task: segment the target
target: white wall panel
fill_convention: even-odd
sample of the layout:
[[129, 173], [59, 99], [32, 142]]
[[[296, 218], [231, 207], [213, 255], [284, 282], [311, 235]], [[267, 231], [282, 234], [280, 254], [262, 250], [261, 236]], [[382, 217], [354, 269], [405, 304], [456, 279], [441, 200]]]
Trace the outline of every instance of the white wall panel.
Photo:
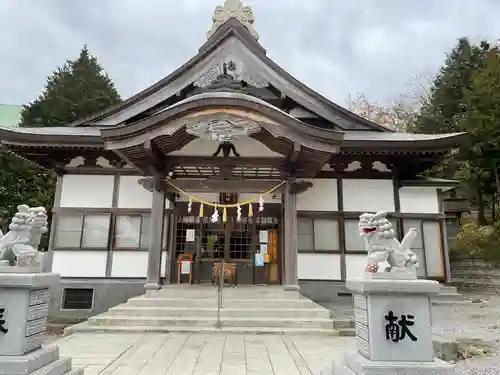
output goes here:
[[346, 279], [355, 278], [359, 278], [364, 276], [364, 270], [366, 259], [366, 255], [358, 254], [350, 254], [352, 255], [346, 254]]
[[441, 235], [439, 225], [437, 222], [423, 222], [423, 230], [424, 234], [423, 239], [425, 247], [425, 263], [428, 277], [444, 277], [444, 267], [442, 254], [441, 241]]
[[340, 254], [324, 254], [298, 253], [298, 279], [321, 280], [341, 280]]
[[[250, 137], [244, 137], [232, 141], [238, 153], [243, 157], [278, 157], [282, 158], [285, 156], [272, 151], [262, 143]], [[175, 151], [168, 155], [198, 156], [211, 156], [217, 149], [219, 144], [217, 141], [213, 141], [202, 139], [195, 139], [183, 148], [181, 150]], [[218, 156], [222, 158], [222, 153]]]
[[113, 251], [111, 277], [124, 278], [146, 278], [147, 274], [148, 255], [147, 251]]
[[337, 179], [311, 179], [307, 180], [313, 183], [312, 187], [303, 193], [297, 195], [296, 207], [298, 211], [338, 211], [337, 186]]
[[112, 206], [112, 200], [114, 184], [114, 176], [110, 175], [77, 175], [67, 174], [62, 177], [62, 186], [60, 207], [70, 207], [107, 208]]
[[437, 189], [434, 187], [401, 187], [399, 192], [400, 198], [401, 213], [439, 213], [439, 209]]
[[376, 212], [380, 211], [391, 212], [395, 212], [394, 202], [393, 180], [371, 179], [343, 179], [343, 189], [344, 211], [349, 212]]
[[63, 277], [105, 277], [107, 253], [106, 251], [84, 251], [80, 250], [70, 251], [58, 251], [54, 251], [53, 259], [52, 272], [58, 273]]
[[[138, 183], [139, 179], [144, 178], [139, 176], [121, 176], [120, 178], [118, 194], [118, 200], [117, 204], [118, 208], [128, 208], [151, 209], [152, 205], [152, 192], [146, 190], [143, 186]], [[170, 202], [166, 199], [165, 208], [170, 208]]]

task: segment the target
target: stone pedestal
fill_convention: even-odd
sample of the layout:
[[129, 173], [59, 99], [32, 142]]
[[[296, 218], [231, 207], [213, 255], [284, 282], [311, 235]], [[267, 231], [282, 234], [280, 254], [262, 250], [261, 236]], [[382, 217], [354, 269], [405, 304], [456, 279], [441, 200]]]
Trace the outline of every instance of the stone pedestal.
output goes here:
[[50, 289], [59, 283], [60, 275], [51, 273], [30, 273], [27, 268], [7, 267], [0, 274], [0, 375], [25, 375], [40, 370], [44, 375], [72, 373], [70, 374], [82, 374], [83, 371], [71, 371], [71, 358], [59, 358], [59, 352], [57, 346], [41, 347], [47, 325], [50, 297]]
[[400, 275], [391, 273], [380, 273], [370, 274], [366, 273], [366, 278], [346, 280], [346, 287], [353, 293], [356, 330], [356, 338], [357, 352], [347, 354], [342, 365], [336, 367], [336, 374], [354, 375], [399, 374], [454, 374], [454, 366], [435, 358], [432, 339], [431, 305], [430, 296], [439, 293], [440, 287], [439, 282], [427, 280], [406, 279]]

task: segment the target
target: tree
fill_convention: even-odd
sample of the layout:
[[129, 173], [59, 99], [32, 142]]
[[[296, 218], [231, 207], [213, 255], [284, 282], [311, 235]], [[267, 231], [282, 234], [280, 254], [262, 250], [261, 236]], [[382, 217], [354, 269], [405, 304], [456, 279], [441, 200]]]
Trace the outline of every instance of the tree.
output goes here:
[[119, 102], [120, 97], [112, 81], [99, 64], [96, 58], [89, 54], [86, 45], [81, 51], [79, 57], [73, 61], [67, 61], [64, 66], [56, 69], [51, 76], [47, 78], [45, 89], [37, 99], [23, 107], [21, 126], [61, 126], [99, 111]]
[[[89, 115], [117, 103], [121, 100], [116, 88], [95, 57], [91, 55], [85, 45], [77, 59], [72, 61], [68, 60], [62, 67], [58, 68], [48, 78], [44, 89], [37, 99], [23, 107], [20, 126], [26, 127], [63, 126], [75, 120]], [[4, 231], [9, 219], [15, 214], [17, 205], [25, 203], [35, 206], [44, 206], [50, 211], [53, 205], [55, 185], [55, 177], [53, 173], [37, 167], [0, 149], [0, 225]]]
[[462, 89], [463, 101], [463, 111], [454, 115], [454, 122], [459, 130], [468, 132], [470, 139], [470, 145], [464, 154], [465, 160], [460, 163], [457, 175], [475, 197], [478, 209], [478, 224], [483, 225], [487, 224], [485, 213], [485, 195], [500, 194], [500, 183], [498, 173], [498, 164], [500, 158], [500, 49], [495, 46], [484, 52], [484, 57], [479, 67], [474, 70], [469, 78], [469, 84]]
[[410, 131], [413, 127], [422, 105], [425, 101], [429, 94], [430, 79], [428, 74], [419, 74], [408, 84], [406, 90], [397, 96], [392, 102], [387, 105], [383, 105], [370, 101], [363, 93], [358, 93], [356, 97], [349, 96], [347, 102], [347, 109], [354, 113], [389, 129], [396, 131]]
[[470, 87], [472, 74], [482, 65], [485, 55], [490, 48], [489, 43], [482, 41], [477, 45], [471, 44], [467, 38], [460, 38], [457, 43], [454, 49], [448, 54], [444, 63], [434, 80], [427, 95], [422, 102], [422, 108], [416, 119], [415, 124], [411, 131], [418, 133], [427, 133], [431, 134], [455, 132], [459, 130], [456, 120], [456, 116], [465, 110], [464, 95], [463, 87]]

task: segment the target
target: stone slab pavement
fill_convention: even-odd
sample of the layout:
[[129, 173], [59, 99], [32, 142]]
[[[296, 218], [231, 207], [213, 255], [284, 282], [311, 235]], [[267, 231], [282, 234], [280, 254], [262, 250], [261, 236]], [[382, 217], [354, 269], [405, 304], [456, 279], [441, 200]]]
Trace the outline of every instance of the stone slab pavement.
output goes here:
[[61, 356], [73, 357], [73, 368], [84, 368], [85, 375], [238, 375], [318, 375], [332, 365], [332, 361], [341, 362], [345, 351], [355, 350], [354, 338], [340, 337], [260, 335], [214, 334], [209, 335], [173, 333], [162, 334], [156, 333], [133, 334], [119, 333], [76, 333], [58, 340]]

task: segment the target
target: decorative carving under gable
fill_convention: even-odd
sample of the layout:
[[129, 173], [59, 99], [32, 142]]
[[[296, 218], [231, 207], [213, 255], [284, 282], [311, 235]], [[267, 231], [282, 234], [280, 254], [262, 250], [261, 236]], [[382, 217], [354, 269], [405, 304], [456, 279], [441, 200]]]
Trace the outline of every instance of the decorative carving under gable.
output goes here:
[[82, 167], [101, 168], [122, 168], [125, 164], [122, 160], [117, 157], [115, 158], [106, 158], [101, 156], [89, 155], [79, 156], [72, 158], [68, 163], [64, 164], [64, 168], [78, 168]]
[[113, 166], [109, 160], [103, 157], [98, 157], [96, 160], [96, 166], [98, 166], [104, 168], [113, 168]]
[[76, 168], [85, 165], [86, 160], [85, 159], [83, 156], [79, 156], [69, 160], [71, 161], [64, 166], [64, 167], [69, 168]]
[[392, 171], [386, 164], [379, 161], [374, 161], [372, 164], [372, 169], [378, 171], [378, 172], [387, 173]]
[[355, 160], [357, 161], [350, 162], [344, 170], [346, 172], [354, 172], [362, 169], [363, 168], [363, 164], [359, 161]]
[[254, 19], [252, 9], [248, 6], [244, 6], [240, 0], [225, 0], [224, 5], [222, 6], [217, 6], [215, 10], [212, 18], [213, 22], [212, 28], [208, 31], [207, 36], [208, 40], [217, 30], [221, 26], [227, 21], [231, 18], [235, 18], [246, 27], [252, 36], [257, 40], [259, 39], [259, 35], [253, 27]]
[[217, 63], [208, 70], [194, 82], [194, 86], [201, 88], [205, 88], [211, 85], [224, 75], [228, 75], [235, 81], [244, 82], [256, 88], [264, 88], [269, 86], [269, 83], [261, 76], [248, 64], [236, 58], [231, 57]]
[[299, 194], [303, 193], [309, 189], [314, 185], [311, 181], [298, 181], [289, 184], [289, 192], [292, 194]]

